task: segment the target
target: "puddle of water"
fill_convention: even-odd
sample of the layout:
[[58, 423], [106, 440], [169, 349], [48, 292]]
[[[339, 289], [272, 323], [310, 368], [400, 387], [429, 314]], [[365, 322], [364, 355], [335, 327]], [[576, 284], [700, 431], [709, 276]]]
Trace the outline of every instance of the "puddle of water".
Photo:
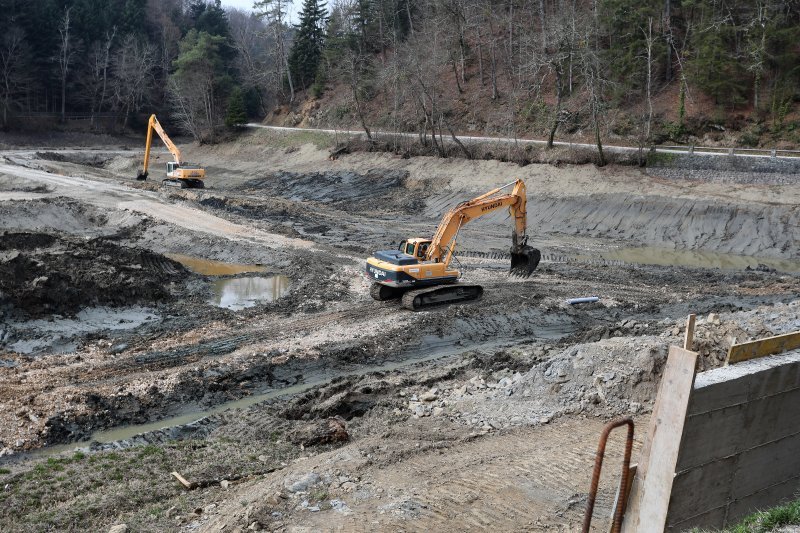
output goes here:
[[181, 254], [167, 253], [165, 256], [182, 264], [193, 272], [203, 275], [212, 276], [220, 276], [235, 275], [245, 273], [254, 273], [267, 271], [266, 267], [254, 264], [246, 264], [230, 263], [205, 259]]
[[721, 253], [693, 250], [675, 250], [652, 247], [639, 247], [637, 248], [623, 248], [604, 252], [600, 255], [605, 259], [622, 261], [628, 263], [670, 266], [680, 266], [706, 268], [715, 268], [729, 270], [743, 270], [748, 267], [755, 268], [760, 264], [770, 267], [782, 272], [793, 273], [800, 273], [800, 261], [796, 260], [752, 257]]
[[159, 315], [149, 308], [136, 307], [123, 309], [114, 309], [101, 307], [83, 309], [73, 318], [40, 319], [25, 321], [9, 321], [8, 325], [12, 337], [23, 337], [7, 347], [14, 352], [25, 354], [46, 350], [56, 353], [68, 353], [76, 350], [77, 344], [69, 340], [77, 336], [104, 330], [126, 330], [135, 329], [146, 322], [158, 319]]
[[214, 305], [233, 310], [239, 310], [256, 305], [261, 302], [271, 302], [285, 295], [291, 282], [286, 276], [278, 275], [279, 276], [233, 278], [218, 280], [211, 285], [215, 295], [211, 301]]

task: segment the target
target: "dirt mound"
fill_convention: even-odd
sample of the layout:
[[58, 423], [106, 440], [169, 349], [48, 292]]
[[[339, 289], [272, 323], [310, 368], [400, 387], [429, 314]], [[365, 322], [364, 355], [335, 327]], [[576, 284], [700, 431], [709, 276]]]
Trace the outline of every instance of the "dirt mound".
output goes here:
[[315, 201], [336, 204], [346, 208], [348, 203], [361, 202], [369, 199], [372, 207], [374, 201], [390, 197], [393, 192], [404, 188], [409, 172], [402, 170], [391, 170], [373, 169], [364, 174], [348, 171], [332, 171], [299, 173], [283, 171], [248, 181], [242, 187], [246, 189], [273, 189], [277, 194], [294, 201]]
[[103, 167], [110, 158], [103, 154], [87, 152], [37, 152], [36, 155], [41, 159], [57, 162], [72, 163], [99, 168]]
[[118, 306], [158, 302], [170, 297], [169, 284], [184, 279], [191, 274], [181, 265], [160, 255], [141, 249], [124, 247], [102, 239], [83, 241], [41, 233], [7, 233], [0, 236], [0, 302], [8, 303], [17, 311], [33, 317], [51, 314], [73, 315], [84, 307], [97, 305]]

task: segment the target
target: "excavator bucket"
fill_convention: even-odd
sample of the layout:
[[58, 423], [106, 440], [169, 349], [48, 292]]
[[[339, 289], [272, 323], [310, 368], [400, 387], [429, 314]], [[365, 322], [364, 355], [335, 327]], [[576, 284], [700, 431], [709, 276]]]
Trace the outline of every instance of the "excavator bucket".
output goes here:
[[541, 258], [541, 254], [539, 250], [530, 246], [524, 245], [519, 246], [513, 246], [511, 249], [511, 258], [510, 275], [527, 278], [532, 274], [539, 264]]
[[141, 171], [137, 171], [137, 175], [136, 179], [140, 181], [146, 180], [148, 176], [148, 173], [140, 170]]

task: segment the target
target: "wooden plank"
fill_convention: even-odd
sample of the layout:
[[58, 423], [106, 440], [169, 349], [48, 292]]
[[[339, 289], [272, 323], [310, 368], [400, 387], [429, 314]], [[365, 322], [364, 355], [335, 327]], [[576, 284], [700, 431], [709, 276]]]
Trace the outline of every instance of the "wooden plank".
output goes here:
[[624, 533], [643, 532], [661, 532], [665, 528], [668, 508], [690, 395], [692, 390], [698, 354], [675, 346], [671, 346], [650, 421], [632, 488], [628, 508], [622, 529]]
[[191, 490], [195, 488], [195, 485], [186, 480], [186, 479], [177, 472], [175, 471], [174, 471], [170, 474], [174, 477], [187, 489]]
[[687, 320], [687, 324], [685, 334], [684, 344], [683, 349], [691, 351], [692, 349], [693, 339], [694, 335], [696, 316], [695, 314], [689, 314]]
[[752, 359], [780, 353], [800, 348], [800, 331], [797, 332], [775, 336], [755, 341], [734, 345], [729, 349], [726, 364], [732, 364]]
[[[638, 466], [637, 464], [629, 464], [627, 483], [625, 487], [625, 496], [626, 508], [623, 508], [623, 521], [624, 518], [631, 491], [632, 484], [635, 478]], [[613, 506], [611, 507], [612, 513], [611, 521], [609, 525], [609, 533], [612, 533], [614, 525], [614, 514], [620, 501], [620, 488], [618, 485], [615, 495]]]

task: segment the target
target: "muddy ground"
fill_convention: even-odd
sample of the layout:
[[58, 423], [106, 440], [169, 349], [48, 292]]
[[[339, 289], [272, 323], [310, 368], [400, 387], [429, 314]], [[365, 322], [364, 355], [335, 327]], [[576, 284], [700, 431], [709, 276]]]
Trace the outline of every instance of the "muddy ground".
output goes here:
[[[163, 189], [156, 181], [134, 182], [139, 154], [119, 140], [101, 138], [93, 151], [48, 139], [47, 148], [24, 146], [0, 152], [0, 413], [0, 530], [99, 530], [123, 522], [133, 531], [172, 530], [474, 530], [487, 528], [572, 530], [581, 520], [597, 434], [609, 417], [632, 412], [641, 428], [647, 420], [669, 344], [680, 343], [686, 314], [700, 315], [696, 338], [704, 369], [720, 365], [730, 343], [800, 329], [798, 233], [800, 186], [730, 184], [658, 179], [632, 167], [546, 166], [355, 153], [328, 161], [329, 139], [315, 135], [256, 132], [217, 147], [186, 147], [187, 159], [208, 168], [206, 190]], [[466, 280], [485, 285], [483, 301], [418, 313], [370, 300], [362, 262], [374, 250], [394, 247], [403, 237], [431, 235], [446, 208], [520, 176], [528, 185], [531, 240], [545, 257], [534, 276], [525, 280], [507, 276], [510, 224], [506, 215], [493, 215], [462, 229], [460, 263]], [[286, 275], [289, 287], [247, 308], [220, 308], [219, 286], [232, 278], [255, 281]], [[597, 526], [606, 522], [613, 497], [611, 466], [600, 495]], [[570, 307], [568, 297], [599, 295], [599, 303]], [[198, 486], [189, 492], [169, 475], [174, 470]], [[665, 253], [674, 264], [663, 266], [621, 261], [613, 257], [658, 263]]]

